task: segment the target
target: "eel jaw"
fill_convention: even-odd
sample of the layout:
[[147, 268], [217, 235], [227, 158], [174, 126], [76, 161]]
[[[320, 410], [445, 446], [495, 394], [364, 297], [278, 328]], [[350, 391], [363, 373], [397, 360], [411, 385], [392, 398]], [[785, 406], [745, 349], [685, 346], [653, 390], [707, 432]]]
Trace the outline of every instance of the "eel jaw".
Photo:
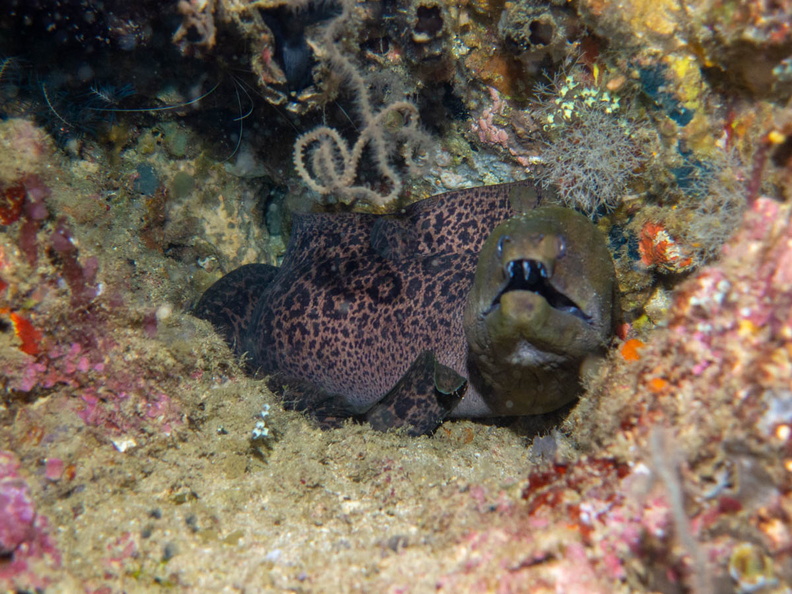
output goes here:
[[571, 299], [556, 289], [551, 282], [551, 275], [544, 263], [533, 259], [516, 259], [507, 262], [504, 268], [505, 280], [491, 304], [483, 314], [485, 317], [500, 305], [501, 297], [506, 293], [514, 291], [527, 291], [536, 294], [544, 299], [552, 308], [580, 319], [587, 324], [592, 324], [592, 318], [588, 315]]

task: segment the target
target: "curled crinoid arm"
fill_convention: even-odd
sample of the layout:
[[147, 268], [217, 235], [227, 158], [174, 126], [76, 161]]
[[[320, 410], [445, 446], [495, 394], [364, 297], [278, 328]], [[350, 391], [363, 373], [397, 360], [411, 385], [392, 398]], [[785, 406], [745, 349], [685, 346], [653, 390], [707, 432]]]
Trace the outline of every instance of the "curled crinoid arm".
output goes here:
[[[411, 172], [419, 168], [416, 156], [423, 152], [425, 133], [420, 130], [418, 123], [418, 109], [410, 102], [397, 102], [387, 106], [373, 117], [361, 132], [351, 149], [348, 144], [335, 129], [323, 125], [301, 136], [295, 144], [294, 159], [296, 170], [309, 188], [323, 196], [334, 194], [341, 202], [350, 203], [361, 200], [376, 206], [383, 206], [398, 197], [403, 185], [399, 174], [391, 162], [393, 155], [400, 154]], [[356, 185], [361, 159], [368, 146], [380, 177], [384, 179], [387, 192], [378, 192], [360, 184]]]
[[[328, 196], [348, 204], [363, 201], [380, 209], [397, 198], [403, 187], [401, 167], [405, 165], [410, 175], [415, 175], [420, 169], [420, 162], [426, 155], [430, 137], [419, 127], [419, 113], [417, 107], [409, 101], [395, 101], [385, 105], [377, 112], [372, 103], [370, 84], [362, 70], [341, 51], [340, 37], [342, 24], [349, 19], [355, 3], [351, 0], [340, 0], [342, 12], [328, 23], [322, 36], [324, 59], [352, 93], [355, 109], [361, 123], [359, 136], [351, 144], [334, 129], [327, 126], [321, 126], [298, 137], [294, 147], [294, 162], [296, 171], [309, 188], [324, 197]], [[367, 170], [361, 175], [361, 160], [367, 164]], [[373, 171], [368, 170], [368, 164], [374, 164]]]
[[[344, 186], [348, 186], [351, 182], [344, 182], [351, 176], [347, 171], [350, 167], [351, 159], [348, 144], [335, 129], [325, 126], [321, 126], [302, 135], [297, 139], [294, 149], [294, 162], [297, 172], [309, 188], [323, 196], [336, 192], [343, 192]], [[350, 174], [354, 178], [354, 170]]]

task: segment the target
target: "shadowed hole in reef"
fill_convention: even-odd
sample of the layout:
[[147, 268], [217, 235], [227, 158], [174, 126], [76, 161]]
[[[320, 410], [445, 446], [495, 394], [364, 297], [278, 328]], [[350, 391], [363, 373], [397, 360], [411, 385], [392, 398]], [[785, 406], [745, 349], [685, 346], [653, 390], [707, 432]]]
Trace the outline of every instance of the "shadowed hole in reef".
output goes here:
[[333, 2], [309, 2], [297, 8], [282, 5], [272, 9], [260, 9], [260, 14], [275, 38], [275, 60], [280, 66], [286, 78], [289, 91], [298, 92], [309, 86], [312, 81], [311, 71], [316, 62], [313, 52], [309, 46], [305, 35], [306, 27], [334, 18], [342, 12], [341, 4]]

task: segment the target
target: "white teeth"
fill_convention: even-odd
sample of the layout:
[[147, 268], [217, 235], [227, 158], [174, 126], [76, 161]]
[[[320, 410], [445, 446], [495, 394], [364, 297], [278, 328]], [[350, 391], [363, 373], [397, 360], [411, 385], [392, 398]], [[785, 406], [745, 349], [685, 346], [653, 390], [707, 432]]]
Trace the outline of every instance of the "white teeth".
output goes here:
[[531, 274], [531, 264], [528, 260], [523, 260], [522, 263], [523, 273], [524, 279], [529, 280], [530, 280]]

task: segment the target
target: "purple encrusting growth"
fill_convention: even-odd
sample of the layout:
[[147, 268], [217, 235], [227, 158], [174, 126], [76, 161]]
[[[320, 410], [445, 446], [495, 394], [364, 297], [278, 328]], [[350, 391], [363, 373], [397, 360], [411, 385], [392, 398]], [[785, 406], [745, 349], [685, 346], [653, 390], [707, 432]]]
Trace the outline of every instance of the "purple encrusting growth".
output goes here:
[[37, 234], [43, 221], [49, 217], [49, 212], [44, 202], [51, 192], [38, 176], [30, 175], [22, 179], [26, 194], [23, 208], [24, 220], [19, 233], [19, 242], [20, 248], [25, 255], [28, 262], [31, 266], [35, 265], [38, 259], [38, 245]]
[[61, 560], [60, 554], [50, 534], [48, 519], [38, 513], [28, 484], [24, 477], [19, 474], [20, 462], [12, 452], [0, 451], [0, 583], [17, 584], [23, 588], [44, 588], [52, 581], [40, 570], [44, 565], [51, 571], [59, 568]]

